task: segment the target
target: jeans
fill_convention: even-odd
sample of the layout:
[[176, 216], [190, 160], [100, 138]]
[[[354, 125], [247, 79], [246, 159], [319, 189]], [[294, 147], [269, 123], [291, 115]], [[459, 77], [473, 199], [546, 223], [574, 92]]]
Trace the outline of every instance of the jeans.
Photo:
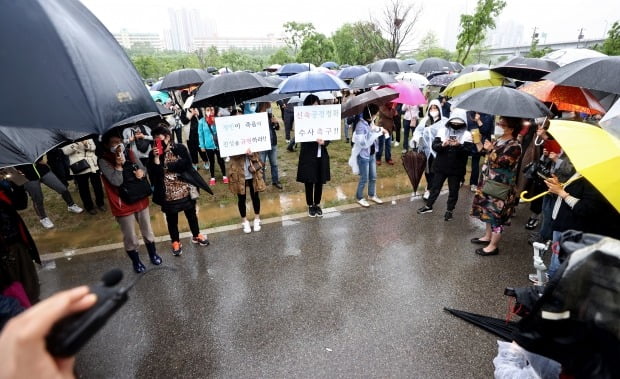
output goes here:
[[381, 161], [381, 157], [383, 153], [384, 149], [385, 151], [385, 157], [386, 161], [390, 161], [392, 159], [391, 156], [391, 139], [390, 137], [386, 138], [384, 137], [386, 136], [382, 135], [378, 138], [378, 150], [376, 154], [376, 159], [377, 161]]
[[351, 125], [345, 122], [344, 125], [344, 135], [346, 140], [348, 140], [350, 139], [349, 134], [351, 127]]
[[[271, 174], [271, 180], [273, 185], [279, 183], [278, 167], [277, 162], [277, 145], [272, 145], [270, 150], [260, 152], [260, 160], [266, 164], [267, 158], [269, 159]], [[266, 168], [263, 168], [264, 173]]]
[[359, 168], [360, 175], [360, 179], [357, 187], [356, 196], [357, 200], [363, 199], [363, 190], [367, 182], [368, 184], [368, 197], [374, 197], [376, 194], [376, 161], [372, 159], [372, 157], [367, 158], [363, 158], [358, 155], [357, 160]]
[[[551, 279], [560, 266], [559, 255], [554, 253], [551, 254], [551, 259], [547, 273], [550, 279]], [[557, 231], [553, 231], [552, 236], [552, 241], [555, 245], [556, 241], [558, 244], [562, 235], [562, 232]], [[559, 252], [559, 248], [558, 246], [558, 250]]]

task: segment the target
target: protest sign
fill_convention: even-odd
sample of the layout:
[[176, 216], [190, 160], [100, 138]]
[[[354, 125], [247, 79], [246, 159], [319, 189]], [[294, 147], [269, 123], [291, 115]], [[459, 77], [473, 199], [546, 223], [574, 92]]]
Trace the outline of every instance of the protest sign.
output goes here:
[[245, 154], [249, 148], [253, 152], [265, 151], [271, 149], [270, 135], [268, 119], [266, 112], [257, 113], [233, 116], [221, 117], [216, 117], [215, 122], [221, 157]]
[[295, 142], [305, 142], [316, 141], [317, 139], [330, 140], [337, 140], [341, 138], [341, 120], [340, 116], [341, 110], [341, 105], [337, 104], [331, 105], [301, 106], [294, 107]]

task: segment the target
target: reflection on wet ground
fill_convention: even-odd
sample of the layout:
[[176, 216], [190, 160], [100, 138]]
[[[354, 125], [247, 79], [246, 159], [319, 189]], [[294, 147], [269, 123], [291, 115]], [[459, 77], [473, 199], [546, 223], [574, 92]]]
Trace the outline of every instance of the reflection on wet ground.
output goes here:
[[[41, 254], [60, 252], [70, 255], [73, 249], [118, 243], [122, 240], [119, 226], [108, 212], [109, 218], [103, 218], [97, 222], [95, 226], [87, 229], [69, 230], [49, 230], [35, 238], [38, 247]], [[301, 192], [296, 193], [267, 191], [261, 194], [261, 218], [266, 219], [272, 217], [287, 215], [306, 211], [305, 193]], [[198, 210], [200, 226], [202, 230], [217, 226], [235, 224], [240, 222], [236, 201], [225, 200], [221, 201], [216, 200], [201, 205]], [[324, 208], [355, 202], [355, 194], [357, 187], [357, 182], [332, 186], [328, 184], [324, 187], [323, 198]], [[408, 177], [404, 174], [386, 178], [379, 178], [377, 182], [377, 195], [386, 198], [393, 196], [411, 193], [412, 189]], [[157, 205], [151, 205], [151, 223], [156, 236], [164, 236], [168, 234], [165, 218]], [[189, 228], [184, 217], [179, 217], [179, 227], [181, 232], [188, 232]], [[248, 210], [248, 218], [253, 219], [253, 214], [249, 205]], [[423, 189], [424, 183], [419, 186]], [[135, 231], [139, 233], [137, 226]]]

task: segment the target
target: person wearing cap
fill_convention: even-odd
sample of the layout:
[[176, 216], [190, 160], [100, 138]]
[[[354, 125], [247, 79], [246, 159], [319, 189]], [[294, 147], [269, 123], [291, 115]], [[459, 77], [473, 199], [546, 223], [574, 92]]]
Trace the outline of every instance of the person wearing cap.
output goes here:
[[432, 144], [432, 149], [437, 153], [433, 165], [434, 176], [430, 188], [430, 194], [424, 207], [418, 209], [417, 214], [432, 213], [434, 203], [439, 195], [445, 181], [448, 180], [449, 193], [447, 203], [447, 209], [444, 216], [444, 220], [449, 222], [453, 217], [453, 212], [457, 202], [461, 178], [465, 175], [468, 156], [473, 146], [472, 135], [467, 129], [466, 123], [467, 117], [464, 110], [456, 109], [452, 111], [452, 115], [443, 126], [439, 128]]

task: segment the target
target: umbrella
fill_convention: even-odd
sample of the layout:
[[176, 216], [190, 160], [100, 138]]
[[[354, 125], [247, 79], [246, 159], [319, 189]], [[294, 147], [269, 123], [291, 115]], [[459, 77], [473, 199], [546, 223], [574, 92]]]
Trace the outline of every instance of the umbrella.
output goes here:
[[419, 88], [422, 88], [429, 84], [429, 82], [427, 78], [422, 75], [412, 72], [409, 72], [405, 73], [401, 73], [395, 76], [395, 79], [403, 81], [407, 81], [412, 83]]
[[78, 0], [36, 0], [30, 1], [4, 1], [0, 15], [0, 59], [1, 63], [0, 80], [4, 96], [0, 104], [0, 125], [8, 127], [71, 130], [102, 134], [118, 121], [143, 112], [156, 112], [156, 107], [140, 76], [122, 48], [101, 22]]
[[441, 87], [445, 87], [448, 85], [453, 81], [459, 76], [459, 74], [453, 73], [451, 74], [442, 74], [432, 77], [429, 81], [429, 86]]
[[154, 101], [163, 103], [167, 102], [170, 98], [169, 94], [165, 92], [161, 91], [158, 91], [150, 90], [150, 94], [153, 100]]
[[474, 64], [466, 66], [460, 71], [461, 75], [472, 72], [476, 71], [480, 71], [489, 70], [490, 66], [486, 64]]
[[518, 89], [532, 95], [544, 102], [550, 102], [556, 105], [558, 110], [567, 111], [579, 112], [591, 114], [602, 114], [606, 111], [591, 92], [585, 89], [577, 87], [571, 87], [558, 85], [548, 80], [544, 80], [537, 82], [531, 82]]
[[427, 100], [426, 99], [418, 87], [409, 82], [400, 81], [396, 83], [391, 83], [379, 88], [387, 87], [393, 89], [399, 93], [399, 97], [393, 100], [393, 102], [401, 104], [414, 105], [426, 104]]
[[347, 68], [352, 66], [348, 64], [343, 64], [341, 65], [340, 66], [341, 69]]
[[386, 73], [380, 72], [368, 72], [368, 73], [361, 75], [357, 77], [351, 82], [350, 87], [352, 89], [364, 89], [397, 82], [392, 76]]
[[344, 68], [338, 72], [337, 76], [342, 79], [353, 79], [359, 76], [369, 72], [369, 71], [366, 67], [362, 66], [352, 66]]
[[523, 117], [532, 118], [552, 115], [545, 104], [531, 95], [515, 89], [504, 87], [487, 87], [470, 90], [452, 99], [451, 103], [453, 107], [473, 111], [495, 115], [499, 115], [513, 117]]
[[150, 91], [160, 91], [162, 82], [164, 80], [160, 80], [156, 82], [150, 87]]
[[327, 61], [329, 62], [324, 62], [322, 65], [321, 63], [321, 67], [324, 67], [330, 69], [336, 69], [340, 66], [338, 64], [332, 61]]
[[399, 59], [391, 58], [389, 59], [385, 59], [379, 60], [375, 62], [370, 65], [370, 71], [375, 72], [392, 72], [394, 73], [411, 71], [411, 67], [406, 63]]
[[192, 103], [196, 106], [214, 105], [223, 107], [239, 103], [251, 99], [271, 93], [276, 87], [259, 76], [241, 71], [219, 76], [208, 81], [199, 88]]
[[402, 155], [402, 162], [405, 170], [408, 176], [415, 194], [418, 189], [421, 179], [424, 174], [425, 169], [426, 165], [426, 155], [422, 152], [415, 150], [411, 150]]
[[233, 73], [233, 72], [230, 68], [226, 67], [225, 67], [218, 69], [218, 72], [220, 75], [225, 74]]
[[552, 61], [536, 58], [514, 57], [499, 65], [490, 69], [507, 77], [523, 81], [534, 81], [538, 80], [547, 74], [559, 68], [558, 64]]
[[293, 95], [291, 94], [281, 94], [274, 91], [274, 92], [258, 97], [248, 100], [246, 101], [249, 102], [275, 102], [289, 98]]
[[200, 69], [181, 69], [168, 73], [163, 79], [159, 90], [183, 89], [192, 86], [200, 85], [204, 82], [212, 78], [213, 76], [204, 70]]
[[290, 93], [313, 92], [339, 90], [348, 88], [347, 84], [337, 77], [329, 74], [313, 71], [307, 71], [291, 76], [281, 83], [278, 90], [278, 93]]
[[545, 76], [544, 79], [550, 80], [555, 83], [567, 86], [583, 87], [588, 89], [602, 91], [616, 94], [620, 94], [620, 62], [620, 56], [615, 56], [611, 57], [590, 58], [577, 61], [568, 64]]
[[66, 131], [52, 129], [18, 128], [0, 126], [0, 168], [36, 162], [41, 157], [50, 150], [64, 142], [77, 139], [84, 137], [87, 133], [82, 132]]
[[475, 71], [461, 75], [460, 75], [448, 85], [442, 93], [444, 95], [451, 97], [453, 97], [471, 89], [484, 87], [501, 86], [505, 81], [505, 77], [498, 73], [488, 70], [484, 71]]
[[560, 145], [569, 158], [575, 169], [597, 188], [600, 193], [605, 196], [614, 208], [620, 212], [620, 170], [620, 140], [601, 128], [588, 124], [579, 122], [562, 120], [551, 120], [548, 131]]
[[277, 75], [284, 76], [290, 76], [299, 73], [312, 70], [310, 66], [306, 64], [294, 63], [289, 63], [280, 67], [276, 72]]
[[513, 341], [513, 335], [517, 330], [517, 323], [515, 322], [505, 320], [481, 315], [459, 310], [444, 307], [444, 310], [489, 332], [507, 341]]
[[404, 59], [403, 61], [410, 66], [412, 66], [416, 64], [417, 62], [417, 60], [412, 58], [406, 58], [408, 59]]
[[599, 124], [610, 133], [616, 137], [616, 138], [620, 139], [620, 101], [616, 101], [616, 102], [607, 112], [604, 117], [600, 120]]
[[353, 97], [342, 106], [341, 117], [343, 118], [356, 115], [362, 113], [364, 108], [370, 104], [375, 104], [380, 105], [393, 100], [399, 96], [398, 92], [388, 88], [384, 88], [382, 89], [372, 90]]
[[457, 62], [450, 62], [454, 68], [455, 70], [460, 72], [464, 67], [461, 63]]
[[[283, 79], [278, 76], [273, 75], [270, 75], [263, 77], [263, 80], [269, 83], [275, 87], [278, 87], [283, 81]], [[259, 76], [261, 76], [258, 74], [254, 74]]]
[[606, 55], [597, 51], [583, 48], [568, 48], [554, 51], [542, 57], [542, 59], [546, 59], [552, 61], [556, 63], [561, 67], [573, 62], [584, 59], [591, 58], [605, 57]]
[[440, 58], [426, 58], [416, 64], [415, 68], [415, 72], [422, 73], [429, 73], [439, 71], [456, 71], [452, 64], [448, 61], [444, 59]]
[[173, 113], [173, 110], [166, 107], [158, 103], [156, 103], [159, 114], [163, 116], [169, 115]]

